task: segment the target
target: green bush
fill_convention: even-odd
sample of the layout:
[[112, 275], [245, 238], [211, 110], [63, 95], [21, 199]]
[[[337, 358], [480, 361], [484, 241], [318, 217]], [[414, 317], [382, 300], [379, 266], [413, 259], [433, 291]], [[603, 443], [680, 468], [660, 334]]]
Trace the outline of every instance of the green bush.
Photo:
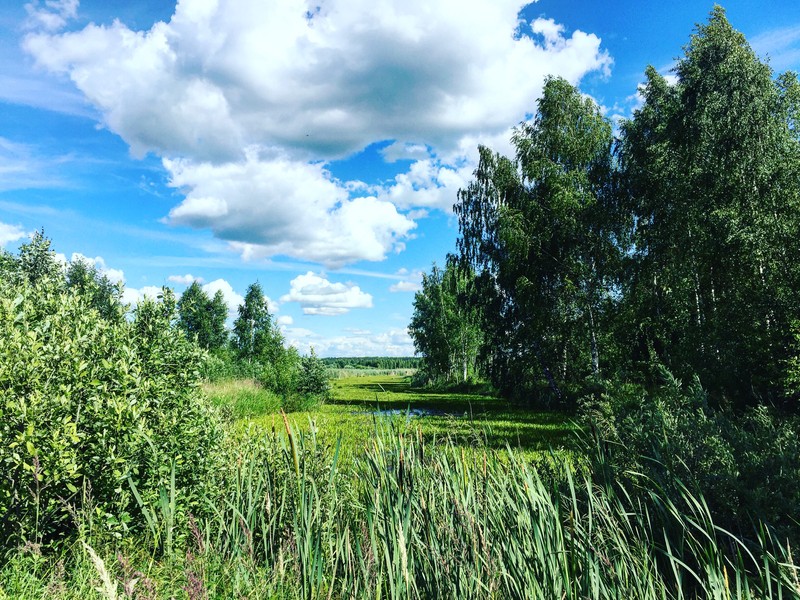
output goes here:
[[217, 422], [201, 397], [198, 369], [204, 354], [174, 327], [175, 300], [167, 289], [161, 302], [145, 301], [138, 306], [131, 320], [106, 320], [91, 304], [91, 298], [64, 286], [58, 277], [44, 278], [35, 283], [19, 278], [0, 278], [0, 525], [0, 549], [28, 541], [43, 543], [69, 536], [75, 529], [78, 514], [120, 536], [140, 509], [133, 496], [129, 480], [134, 482], [145, 503], [154, 500], [174, 475], [179, 494], [176, 503], [184, 510], [200, 510], [199, 499], [208, 473], [213, 469]]
[[607, 382], [605, 393], [582, 400], [583, 420], [605, 443], [610, 455], [604, 468], [613, 470], [609, 477], [622, 481], [634, 482], [645, 479], [653, 482], [671, 498], [681, 498], [683, 484], [704, 497], [712, 514], [721, 525], [744, 537], [753, 538], [756, 533], [753, 524], [762, 521], [776, 528], [781, 537], [800, 544], [800, 527], [793, 516], [800, 513], [800, 421], [795, 417], [780, 414], [775, 410], [761, 405], [741, 414], [711, 408], [697, 378], [685, 386], [662, 368], [663, 384], [656, 390], [647, 390], [639, 385]]

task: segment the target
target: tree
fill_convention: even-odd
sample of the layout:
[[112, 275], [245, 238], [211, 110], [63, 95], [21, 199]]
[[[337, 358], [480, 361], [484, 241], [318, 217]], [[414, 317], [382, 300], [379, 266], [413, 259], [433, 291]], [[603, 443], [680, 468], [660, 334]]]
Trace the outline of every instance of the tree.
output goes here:
[[620, 246], [619, 212], [610, 193], [612, 128], [595, 104], [562, 78], [547, 78], [534, 121], [520, 125], [512, 138], [517, 151], [516, 162], [482, 149], [475, 181], [460, 193], [454, 209], [459, 219], [459, 263], [476, 272], [477, 298], [482, 304], [493, 354], [491, 362], [494, 381], [504, 386], [521, 387], [534, 378], [545, 382], [555, 396], [561, 398], [561, 388], [565, 382], [581, 382], [587, 374], [600, 376], [602, 321], [606, 318], [618, 273]]
[[283, 338], [269, 312], [267, 300], [259, 283], [255, 282], [248, 287], [243, 304], [238, 307], [238, 318], [234, 321], [233, 336], [233, 343], [240, 358], [249, 362], [258, 361], [275, 362], [283, 350]]
[[329, 395], [330, 386], [326, 369], [324, 364], [317, 356], [312, 346], [309, 356], [303, 356], [300, 360], [300, 369], [297, 378], [296, 390], [300, 393], [325, 398]]
[[227, 337], [227, 333], [225, 329], [225, 321], [227, 317], [227, 306], [221, 291], [217, 291], [213, 299], [209, 298], [198, 282], [194, 281], [182, 295], [177, 305], [179, 316], [178, 325], [186, 334], [190, 338], [195, 338], [201, 347], [211, 350], [215, 350], [224, 347]]
[[798, 82], [793, 74], [773, 79], [770, 67], [759, 61], [742, 34], [731, 28], [723, 9], [715, 7], [707, 24], [698, 26], [676, 68], [677, 83], [670, 85], [653, 68], [648, 68], [643, 107], [623, 126], [620, 158], [626, 191], [630, 198], [635, 221], [632, 275], [625, 294], [630, 317], [643, 324], [637, 339], [641, 352], [683, 377], [698, 373], [705, 388], [718, 397], [772, 396], [780, 388], [781, 368], [790, 340], [790, 325], [800, 305], [800, 270], [795, 257], [800, 256], [800, 150], [796, 120], [798, 112]]
[[20, 246], [18, 256], [16, 260], [17, 277], [21, 277], [33, 284], [49, 280], [59, 280], [63, 284], [61, 265], [57, 262], [55, 254], [51, 249], [51, 240], [45, 237], [43, 229], [35, 232], [30, 242]]
[[68, 263], [65, 274], [67, 287], [75, 290], [80, 294], [89, 299], [91, 306], [97, 310], [104, 319], [111, 320], [119, 320], [124, 318], [124, 308], [121, 301], [123, 287], [121, 283], [114, 283], [105, 275], [99, 272], [96, 267], [84, 259], [76, 258]]
[[433, 379], [457, 380], [466, 381], [469, 376], [477, 374], [477, 359], [482, 337], [476, 309], [464, 300], [471, 278], [459, 271], [454, 264], [448, 264], [443, 272], [434, 264], [430, 274], [423, 274], [422, 290], [415, 294], [413, 316], [408, 328], [417, 352], [423, 355], [423, 370]]

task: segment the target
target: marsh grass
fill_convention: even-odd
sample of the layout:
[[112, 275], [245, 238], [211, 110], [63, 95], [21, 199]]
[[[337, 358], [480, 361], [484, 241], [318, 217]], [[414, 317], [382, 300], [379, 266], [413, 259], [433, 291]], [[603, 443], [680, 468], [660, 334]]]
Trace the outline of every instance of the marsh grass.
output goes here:
[[[630, 490], [602, 478], [602, 471], [577, 473], [566, 464], [559, 477], [548, 476], [511, 447], [502, 452], [477, 445], [472, 452], [451, 440], [431, 445], [420, 427], [400, 432], [392, 421], [375, 420], [370, 444], [346, 469], [340, 461], [341, 444], [323, 445], [314, 430], [300, 431], [283, 414], [274, 433], [252, 428], [249, 435], [227, 441], [225, 468], [218, 474], [217, 493], [205, 497], [210, 516], [181, 523], [174, 548], [165, 553], [163, 543], [145, 527], [135, 539], [120, 542], [87, 540], [106, 569], [106, 582], [83, 546], [76, 543], [57, 559], [19, 553], [0, 571], [3, 593], [12, 598], [97, 598], [117, 581], [119, 597], [135, 578], [145, 597], [233, 598], [613, 598], [617, 599], [748, 598], [799, 598], [796, 569], [789, 551], [762, 526], [747, 543], [716, 527], [703, 499], [676, 482], [681, 498], [672, 498], [646, 479]], [[69, 567], [56, 584], [58, 560]], [[595, 464], [602, 464], [602, 446], [597, 446]]]
[[281, 400], [280, 396], [271, 391], [264, 388], [255, 379], [230, 379], [204, 384], [204, 391], [213, 404], [227, 412], [236, 420], [245, 419], [279, 411], [281, 407]]
[[[378, 384], [383, 405], [427, 404], [463, 409], [465, 398], [422, 394], [393, 379], [370, 379], [336, 386], [333, 403], [310, 412], [287, 415], [264, 407], [257, 386], [244, 383], [213, 389], [218, 402], [232, 402], [244, 416], [231, 425], [222, 443], [220, 466], [201, 501], [202, 517], [164, 510], [181, 497], [173, 478], [154, 500], [138, 499], [147, 523], [131, 523], [131, 535], [119, 540], [87, 527], [79, 541], [44, 556], [36, 545], [10, 553], [0, 564], [0, 598], [103, 598], [112, 592], [129, 598], [483, 598], [546, 599], [557, 598], [660, 599], [800, 598], [797, 570], [789, 548], [762, 524], [744, 541], [717, 527], [703, 498], [675, 479], [669, 493], [642, 475], [627, 487], [605, 476], [603, 444], [564, 424], [566, 419], [541, 422], [583, 443], [545, 451], [523, 435], [493, 438], [503, 425], [515, 428], [514, 410], [493, 398], [468, 399], [471, 417], [418, 418], [373, 416], [366, 399]], [[475, 415], [484, 415], [483, 426], [464, 434], [460, 424], [480, 421]], [[97, 561], [85, 550], [84, 541], [94, 550]]]

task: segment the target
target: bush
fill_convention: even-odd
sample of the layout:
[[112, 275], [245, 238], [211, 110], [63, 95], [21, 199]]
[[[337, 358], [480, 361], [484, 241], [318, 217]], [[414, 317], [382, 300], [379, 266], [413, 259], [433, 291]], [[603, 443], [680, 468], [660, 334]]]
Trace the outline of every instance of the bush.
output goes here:
[[46, 278], [34, 283], [23, 279], [1, 278], [0, 283], [0, 405], [4, 410], [0, 426], [0, 549], [28, 541], [43, 543], [67, 537], [76, 529], [75, 514], [83, 514], [120, 536], [140, 509], [133, 496], [128, 478], [134, 482], [145, 503], [154, 500], [173, 474], [179, 491], [177, 502], [182, 510], [200, 510], [199, 500], [207, 474], [212, 470], [218, 429], [214, 415], [202, 400], [198, 371], [204, 353], [173, 326], [176, 303], [167, 289], [161, 302], [145, 301], [136, 309], [132, 320], [105, 320], [84, 294], [64, 286], [58, 278]]
[[781, 537], [789, 537], [793, 543], [800, 542], [800, 526], [792, 517], [800, 513], [800, 422], [795, 418], [779, 415], [775, 410], [763, 406], [752, 408], [742, 415], [710, 408], [698, 379], [685, 386], [662, 368], [663, 386], [650, 392], [638, 385], [610, 382], [602, 395], [582, 399], [582, 412], [584, 420], [606, 444], [610, 460], [602, 467], [613, 471], [609, 476], [622, 481], [651, 480], [671, 498], [681, 498], [683, 484], [704, 497], [711, 512], [721, 525], [747, 537], [755, 536], [754, 523], [763, 521], [776, 528]]

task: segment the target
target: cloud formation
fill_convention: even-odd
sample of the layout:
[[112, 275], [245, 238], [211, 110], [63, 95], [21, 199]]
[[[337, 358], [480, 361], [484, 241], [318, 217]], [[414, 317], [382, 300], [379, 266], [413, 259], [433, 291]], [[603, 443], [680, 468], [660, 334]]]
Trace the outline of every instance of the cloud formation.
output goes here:
[[332, 180], [322, 165], [289, 160], [285, 157], [261, 157], [250, 150], [244, 162], [219, 165], [165, 159], [164, 164], [171, 175], [170, 185], [185, 191], [185, 200], [169, 212], [168, 221], [172, 224], [211, 229], [217, 237], [226, 241], [246, 259], [283, 255], [321, 263], [332, 268], [360, 260], [382, 260], [387, 252], [400, 250], [416, 224], [398, 211], [393, 203], [370, 196], [349, 199], [347, 189]]
[[8, 244], [22, 239], [29, 235], [21, 226], [0, 222], [0, 248], [4, 247]]
[[71, 257], [70, 262], [80, 261], [96, 269], [99, 273], [107, 278], [113, 283], [124, 283], [125, 279], [124, 274], [122, 270], [108, 267], [103, 257], [99, 256], [93, 258], [85, 256], [79, 253], [73, 253]]
[[77, 17], [77, 12], [79, 4], [79, 0], [34, 0], [24, 5], [28, 18], [27, 27], [35, 29], [39, 28], [49, 31], [56, 31], [62, 28], [71, 20]]
[[401, 279], [397, 282], [389, 287], [389, 292], [416, 292], [422, 289], [423, 272], [419, 270], [409, 271], [406, 269], [401, 269], [397, 274]]
[[372, 296], [362, 291], [358, 286], [347, 283], [333, 283], [324, 278], [310, 271], [295, 278], [290, 283], [290, 289], [289, 293], [281, 297], [281, 302], [296, 302], [300, 304], [305, 315], [324, 315], [331, 316], [344, 314], [355, 308], [372, 308]]
[[[77, 0], [47, 1], [50, 17], [38, 17], [42, 29], [26, 35], [24, 47], [46, 70], [68, 76], [100, 115], [105, 126], [125, 139], [136, 157], [152, 152], [162, 157], [173, 185], [186, 196], [167, 216], [168, 223], [212, 231], [248, 258], [282, 255], [318, 262], [333, 267], [361, 260], [378, 260], [403, 248], [416, 223], [405, 211], [418, 207], [448, 210], [455, 200], [455, 191], [469, 179], [473, 166], [464, 149], [478, 140], [500, 135], [531, 112], [546, 75], [558, 74], [576, 83], [590, 71], [607, 71], [611, 63], [597, 36], [579, 31], [567, 33], [562, 26], [546, 18], [520, 23], [524, 0], [481, 2], [409, 0], [325, 0], [312, 9], [298, 0], [180, 0], [169, 22], [156, 22], [148, 31], [135, 31], [118, 21], [107, 25], [89, 24], [80, 30], [53, 33], [74, 16]], [[382, 153], [386, 161], [413, 160], [407, 172], [365, 195], [359, 182], [338, 182], [324, 167], [332, 160], [347, 157], [375, 142], [393, 141]], [[32, 3], [37, 16], [43, 7]]]
[[285, 327], [283, 330], [287, 344], [296, 347], [301, 353], [308, 354], [313, 346], [316, 353], [321, 356], [349, 357], [364, 356], [414, 356], [414, 351], [413, 343], [406, 329], [392, 329], [381, 332], [374, 332], [367, 330], [348, 330], [345, 335], [325, 338], [308, 329]]
[[169, 282], [187, 286], [196, 281], [199, 283], [203, 283], [204, 281], [202, 278], [194, 276], [188, 273], [184, 275], [171, 275], [167, 278]]

